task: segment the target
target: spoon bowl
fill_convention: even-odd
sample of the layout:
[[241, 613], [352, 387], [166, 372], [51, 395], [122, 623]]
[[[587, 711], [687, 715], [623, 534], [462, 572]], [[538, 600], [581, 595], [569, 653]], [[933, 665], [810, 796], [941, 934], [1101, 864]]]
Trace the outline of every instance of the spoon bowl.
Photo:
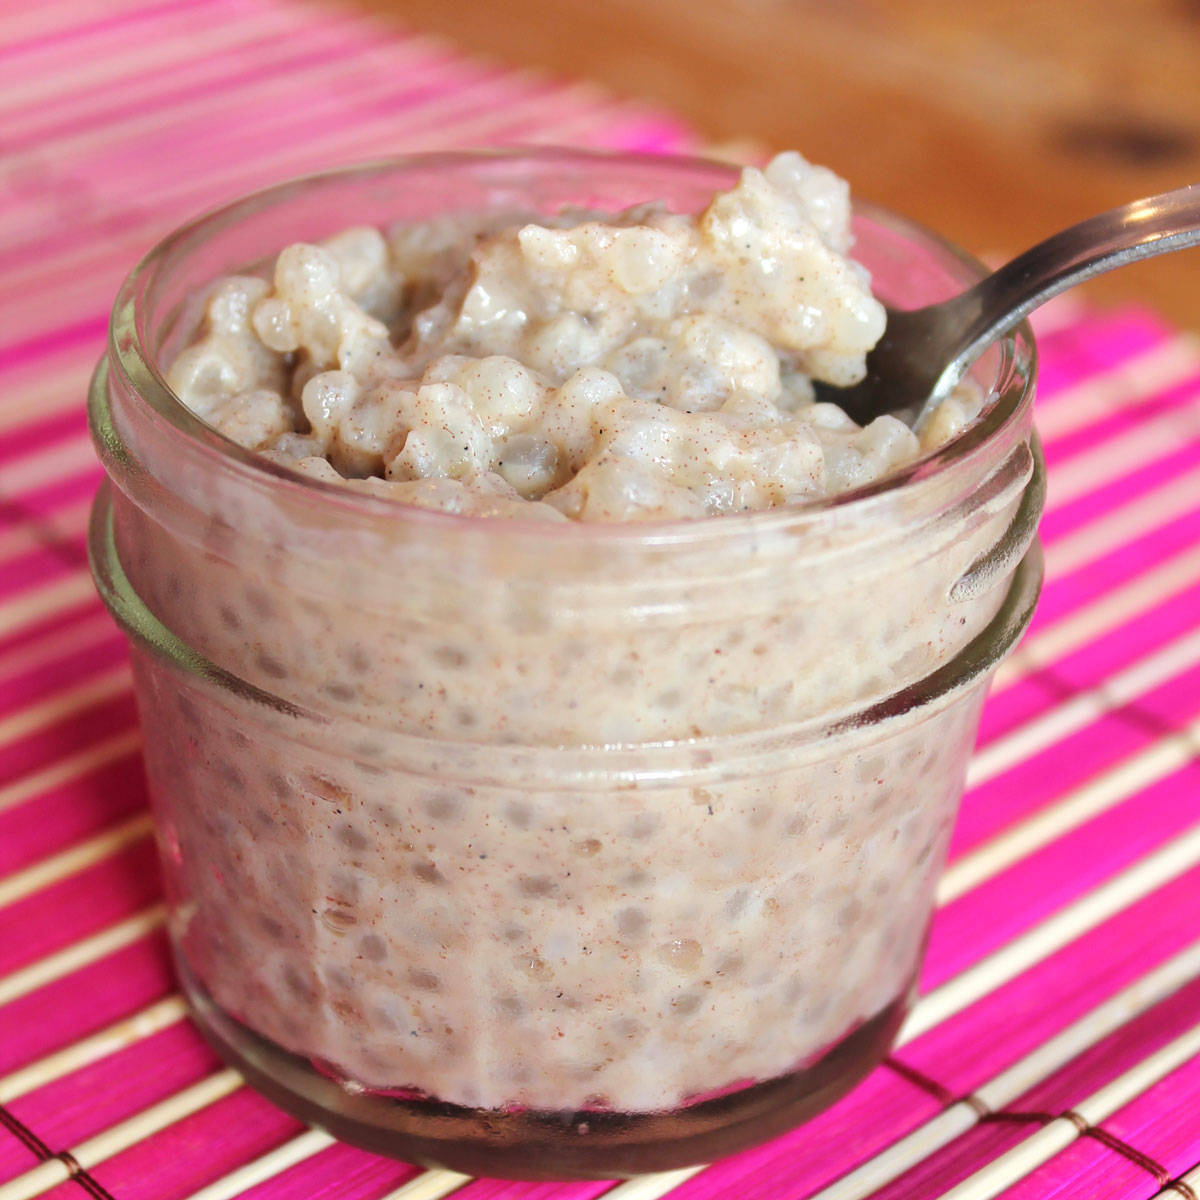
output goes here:
[[816, 383], [816, 400], [836, 403], [861, 426], [889, 413], [911, 423], [931, 397], [939, 397], [955, 386], [975, 360], [992, 344], [1043, 303], [1083, 280], [1138, 260], [1200, 244], [1200, 183], [1135, 201], [1083, 221], [1044, 240], [951, 299], [915, 310], [888, 310], [885, 333], [866, 359], [866, 376], [849, 388]]

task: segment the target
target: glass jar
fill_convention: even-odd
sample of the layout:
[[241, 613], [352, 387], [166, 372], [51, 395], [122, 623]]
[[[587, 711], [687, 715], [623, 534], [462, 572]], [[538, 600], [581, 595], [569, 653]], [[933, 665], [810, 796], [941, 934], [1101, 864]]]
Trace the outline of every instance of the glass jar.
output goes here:
[[[884, 1057], [913, 996], [930, 914], [987, 683], [1030, 617], [1041, 575], [1034, 533], [1042, 502], [1042, 466], [1030, 428], [1035, 357], [1026, 327], [992, 349], [973, 372], [990, 401], [977, 423], [935, 454], [871, 487], [797, 508], [674, 523], [605, 525], [472, 518], [425, 510], [303, 478], [233, 445], [187, 411], [163, 382], [163, 368], [192, 335], [207, 284], [227, 272], [261, 269], [287, 242], [319, 240], [351, 224], [386, 224], [463, 211], [555, 211], [567, 204], [614, 210], [652, 198], [692, 212], [733, 178], [730, 168], [696, 161], [549, 152], [421, 156], [301, 180], [255, 195], [181, 229], [140, 263], [116, 299], [109, 350], [91, 388], [90, 420], [109, 478], [95, 505], [89, 545], [101, 595], [130, 638], [175, 956], [197, 1022], [222, 1055], [282, 1107], [374, 1151], [473, 1173], [530, 1178], [611, 1177], [709, 1160], [774, 1136], [832, 1103]], [[913, 307], [963, 288], [981, 268], [927, 233], [879, 210], [858, 210], [856, 251], [886, 301]]]

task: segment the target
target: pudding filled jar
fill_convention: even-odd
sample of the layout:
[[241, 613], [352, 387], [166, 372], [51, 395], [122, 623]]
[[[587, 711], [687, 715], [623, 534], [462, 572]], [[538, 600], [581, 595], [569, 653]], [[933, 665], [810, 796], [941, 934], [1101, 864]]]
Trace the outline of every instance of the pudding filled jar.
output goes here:
[[[620, 524], [533, 521], [435, 512], [305, 477], [231, 443], [192, 414], [164, 384], [165, 369], [194, 333], [205, 287], [224, 273], [253, 271], [290, 242], [320, 240], [348, 226], [505, 211], [556, 213], [567, 205], [614, 211], [650, 199], [693, 213], [736, 174], [701, 161], [533, 152], [417, 157], [302, 180], [254, 196], [180, 230], [143, 260], [117, 298], [108, 355], [94, 377], [89, 417], [109, 477], [95, 504], [89, 544], [100, 592], [129, 637], [175, 956], [195, 1020], [223, 1057], [283, 1108], [369, 1150], [467, 1172], [523, 1178], [606, 1178], [706, 1161], [773, 1137], [830, 1105], [883, 1059], [912, 1001], [934, 898], [988, 682], [1030, 618], [1041, 576], [1035, 534], [1044, 473], [1031, 426], [1034, 359], [1026, 328], [994, 347], [972, 371], [987, 400], [980, 418], [934, 454], [858, 490], [792, 507], [715, 518]], [[885, 302], [911, 308], [961, 290], [981, 269], [933, 236], [882, 211], [857, 209], [855, 250]]]

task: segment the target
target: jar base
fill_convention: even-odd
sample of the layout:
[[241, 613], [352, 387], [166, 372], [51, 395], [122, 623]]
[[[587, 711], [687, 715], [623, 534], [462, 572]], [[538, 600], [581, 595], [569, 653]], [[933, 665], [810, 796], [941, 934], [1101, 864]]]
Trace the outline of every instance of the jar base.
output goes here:
[[911, 988], [805, 1068], [665, 1113], [551, 1112], [473, 1109], [432, 1100], [399, 1099], [375, 1093], [350, 1091], [305, 1060], [262, 1037], [219, 1008], [177, 952], [176, 966], [194, 1018], [204, 1036], [225, 1062], [239, 1070], [250, 1085], [291, 1115], [320, 1127], [345, 1142], [384, 1156], [473, 1175], [526, 1180], [610, 1179], [710, 1162], [777, 1137], [831, 1106], [876, 1067], [888, 1053], [911, 1003]]

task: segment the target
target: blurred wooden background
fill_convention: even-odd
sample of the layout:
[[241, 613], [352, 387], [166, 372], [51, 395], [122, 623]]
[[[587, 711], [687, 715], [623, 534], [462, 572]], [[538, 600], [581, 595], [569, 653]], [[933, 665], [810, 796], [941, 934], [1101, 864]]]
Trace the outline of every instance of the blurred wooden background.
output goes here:
[[[755, 142], [770, 150], [793, 147], [849, 178], [855, 192], [932, 225], [980, 256], [1002, 257], [1016, 252], [1059, 227], [1135, 197], [1200, 180], [1200, 2], [1196, 0], [717, 0], [359, 0], [414, 27], [446, 36], [463, 48], [504, 61], [596, 81], [620, 93], [665, 104], [715, 142]], [[1088, 286], [1094, 297], [1110, 300], [1140, 298], [1180, 323], [1200, 331], [1200, 249], [1126, 269]]]

